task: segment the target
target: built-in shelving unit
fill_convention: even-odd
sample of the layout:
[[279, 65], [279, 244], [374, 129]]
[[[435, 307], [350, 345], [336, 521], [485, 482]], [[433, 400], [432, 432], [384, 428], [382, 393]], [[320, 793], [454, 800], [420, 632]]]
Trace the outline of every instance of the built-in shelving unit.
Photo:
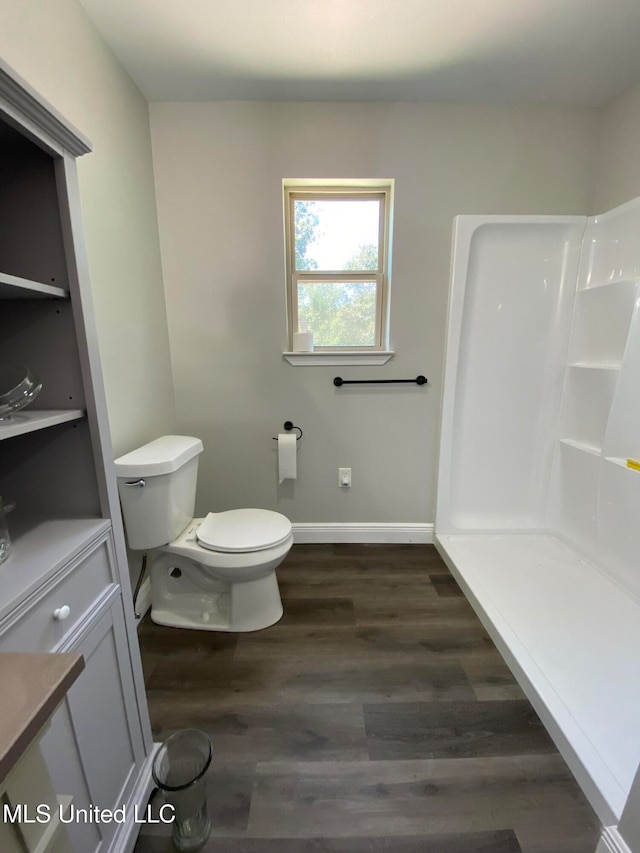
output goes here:
[[[602, 281], [590, 273], [589, 286], [577, 290], [574, 320], [570, 343], [560, 425], [560, 444], [573, 446], [593, 455], [614, 456], [610, 446], [612, 433], [616, 431], [615, 401], [621, 381], [626, 350], [636, 302], [640, 292], [640, 279], [633, 277], [610, 278]], [[589, 492], [596, 492], [600, 478], [600, 468], [592, 468]], [[558, 477], [567, 485], [564, 457], [560, 455]], [[573, 487], [561, 489], [565, 495], [574, 495]]]
[[[629, 435], [625, 421], [629, 414], [629, 393], [623, 389], [629, 384], [628, 345], [640, 283], [637, 278], [624, 278], [601, 281], [591, 274], [589, 287], [577, 290], [560, 418], [557, 453], [553, 470], [549, 507], [550, 526], [561, 531], [578, 551], [594, 555], [605, 554], [609, 573], [619, 579], [621, 572], [615, 567], [622, 565], [624, 559], [618, 552], [625, 537], [619, 522], [622, 517], [627, 524], [634, 524], [623, 505], [619, 505], [620, 481], [626, 474], [609, 471], [611, 457], [622, 457], [623, 451], [632, 456], [632, 448], [615, 435]], [[612, 512], [612, 506], [616, 506], [617, 519]]]
[[[84, 321], [80, 296], [72, 299], [69, 288], [69, 266], [75, 266], [72, 235], [64, 230], [62, 213], [67, 202], [64, 158], [54, 156], [13, 127], [0, 122], [0, 177], [10, 172], [9, 190], [0, 197], [0, 358], [5, 364], [26, 364], [42, 383], [42, 389], [32, 404], [0, 421], [0, 493], [6, 501], [15, 501], [16, 508], [10, 519], [10, 528], [21, 527], [34, 515], [56, 522], [79, 515], [93, 516], [93, 525], [103, 523], [104, 512], [100, 499], [100, 471], [96, 468], [92, 446], [93, 437], [87, 423], [87, 400], [92, 396], [91, 374], [76, 333]], [[49, 550], [57, 561], [74, 555], [76, 542], [67, 540], [64, 524], [54, 523], [49, 529]], [[10, 563], [0, 567], [0, 586], [5, 594], [15, 586], [5, 581], [9, 565], [24, 564], [29, 558], [28, 539], [20, 538], [14, 541]], [[35, 563], [46, 577], [50, 569], [44, 556]], [[90, 525], [87, 531], [88, 541], [94, 533]]]
[[[132, 850], [137, 830], [132, 814], [146, 802], [152, 787], [149, 768], [152, 745], [132, 604], [129, 574], [117, 493], [82, 232], [80, 201], [75, 158], [91, 150], [87, 141], [0, 62], [0, 363], [27, 365], [43, 386], [32, 404], [0, 422], [0, 496], [16, 508], [7, 516], [12, 545], [8, 559], [0, 565], [0, 651], [68, 651], [83, 654], [86, 666], [55, 715], [40, 745], [59, 800], [71, 797], [77, 807], [124, 808], [131, 817], [123, 824], [72, 823], [68, 827], [73, 849], [85, 853], [117, 853]], [[105, 759], [104, 744], [109, 744], [109, 759]]]

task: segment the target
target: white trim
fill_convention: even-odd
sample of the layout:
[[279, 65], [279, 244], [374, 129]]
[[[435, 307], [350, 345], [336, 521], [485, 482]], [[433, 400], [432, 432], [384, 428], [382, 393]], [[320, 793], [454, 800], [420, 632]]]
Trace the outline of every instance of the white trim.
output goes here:
[[433, 524], [411, 523], [293, 523], [294, 543], [400, 543], [429, 544], [433, 543]]
[[[354, 187], [326, 180], [319, 184], [310, 185], [304, 180], [293, 186], [286, 178], [283, 182], [284, 206], [285, 260], [287, 291], [287, 320], [289, 344], [293, 347], [294, 336], [299, 327], [298, 302], [299, 282], [317, 283], [322, 282], [345, 284], [355, 279], [375, 284], [375, 308], [374, 329], [375, 347], [387, 346], [389, 330], [389, 308], [391, 221], [392, 215], [394, 180], [390, 178], [386, 184], [358, 182]], [[378, 224], [378, 256], [376, 269], [368, 270], [324, 269], [298, 270], [296, 266], [295, 209], [296, 200], [318, 201], [322, 199], [342, 200], [375, 200], [379, 203]]]
[[151, 770], [156, 753], [162, 744], [154, 742], [145, 760], [128, 803], [124, 823], [119, 824], [109, 844], [108, 853], [132, 853], [136, 843], [141, 827], [140, 819], [145, 816], [148, 803], [155, 786]]
[[4, 60], [0, 60], [0, 95], [10, 107], [18, 112], [23, 127], [31, 126], [41, 133], [45, 134], [76, 157], [91, 151], [91, 142], [42, 97], [12, 68]]
[[361, 188], [366, 189], [372, 187], [378, 187], [383, 188], [392, 185], [394, 179], [388, 178], [333, 178], [329, 180], [325, 178], [285, 178], [282, 180], [283, 188], [295, 187], [310, 188], [327, 188], [329, 185], [338, 189], [345, 188]]
[[310, 366], [314, 365], [327, 366], [366, 365], [383, 365], [395, 355], [395, 351], [385, 350], [374, 350], [368, 351], [363, 350], [354, 352], [340, 351], [287, 352], [283, 352], [283, 358], [293, 366]]
[[611, 826], [609, 827], [603, 827], [599, 842], [595, 853], [633, 853], [619, 834], [617, 826]]
[[147, 611], [151, 608], [152, 598], [150, 577], [147, 577], [143, 582], [140, 587], [136, 601], [134, 603], [134, 611], [136, 615], [136, 624], [139, 625]]

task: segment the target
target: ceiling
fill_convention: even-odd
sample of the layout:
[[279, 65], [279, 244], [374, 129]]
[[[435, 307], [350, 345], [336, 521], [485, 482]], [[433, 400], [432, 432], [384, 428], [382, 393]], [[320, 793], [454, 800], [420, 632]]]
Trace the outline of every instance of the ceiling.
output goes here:
[[149, 101], [256, 100], [416, 101], [603, 106], [640, 80], [640, 0], [80, 0], [89, 16]]

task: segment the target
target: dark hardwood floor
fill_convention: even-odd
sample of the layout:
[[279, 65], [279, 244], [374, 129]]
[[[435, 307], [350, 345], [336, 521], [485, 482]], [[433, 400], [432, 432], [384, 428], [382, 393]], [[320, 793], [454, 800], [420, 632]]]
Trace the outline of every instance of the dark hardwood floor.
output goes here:
[[[146, 619], [139, 632], [154, 738], [161, 741], [177, 728], [198, 727], [210, 735], [215, 755], [207, 799], [214, 826], [204, 853], [523, 853], [595, 853], [599, 823], [538, 718], [432, 545], [297, 545], [278, 571], [285, 614], [279, 625], [257, 633], [237, 635], [163, 628]], [[172, 849], [167, 826], [143, 825], [135, 853], [163, 853]]]

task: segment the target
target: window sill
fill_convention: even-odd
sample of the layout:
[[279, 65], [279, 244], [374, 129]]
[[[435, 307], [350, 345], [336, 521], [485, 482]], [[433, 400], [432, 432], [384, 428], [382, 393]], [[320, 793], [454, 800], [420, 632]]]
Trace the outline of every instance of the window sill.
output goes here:
[[354, 352], [338, 351], [289, 352], [283, 352], [284, 359], [293, 366], [304, 366], [321, 365], [328, 366], [361, 365], [383, 365], [395, 355], [395, 351], [385, 350], [363, 350]]

